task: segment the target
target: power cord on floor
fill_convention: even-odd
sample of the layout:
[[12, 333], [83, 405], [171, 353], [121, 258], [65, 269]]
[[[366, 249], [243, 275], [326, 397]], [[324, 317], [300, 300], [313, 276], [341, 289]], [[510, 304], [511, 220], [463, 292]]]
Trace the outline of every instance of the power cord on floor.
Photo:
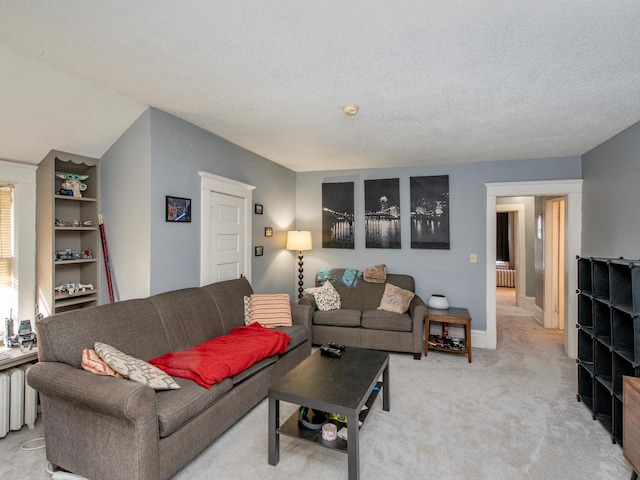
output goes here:
[[37, 441], [43, 441], [44, 443], [44, 437], [39, 437], [34, 439], [33, 439], [23, 444], [21, 447], [22, 450], [29, 451], [45, 448], [45, 444], [40, 445], [32, 447], [28, 446], [31, 444]]

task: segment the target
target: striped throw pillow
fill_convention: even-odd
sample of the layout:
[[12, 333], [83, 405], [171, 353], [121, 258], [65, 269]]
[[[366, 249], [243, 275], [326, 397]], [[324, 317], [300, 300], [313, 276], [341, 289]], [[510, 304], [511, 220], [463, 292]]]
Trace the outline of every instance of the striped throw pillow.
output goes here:
[[270, 328], [278, 326], [292, 326], [290, 298], [288, 294], [251, 294], [250, 299], [251, 323], [258, 322], [263, 326]]
[[98, 375], [113, 376], [119, 378], [124, 378], [124, 377], [107, 365], [93, 349], [83, 349], [81, 366], [85, 370]]

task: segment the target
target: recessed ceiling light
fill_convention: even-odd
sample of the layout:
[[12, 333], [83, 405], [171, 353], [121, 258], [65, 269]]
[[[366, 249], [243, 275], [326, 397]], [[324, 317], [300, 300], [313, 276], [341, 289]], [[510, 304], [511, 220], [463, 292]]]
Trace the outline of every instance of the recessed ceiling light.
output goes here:
[[353, 116], [357, 114], [359, 110], [359, 106], [356, 104], [345, 104], [341, 106], [343, 113], [348, 116]]

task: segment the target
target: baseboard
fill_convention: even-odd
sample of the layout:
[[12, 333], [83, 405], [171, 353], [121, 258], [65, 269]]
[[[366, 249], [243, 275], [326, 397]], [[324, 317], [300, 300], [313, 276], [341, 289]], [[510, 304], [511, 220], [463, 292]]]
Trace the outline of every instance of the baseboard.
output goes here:
[[533, 315], [536, 320], [542, 326], [544, 326], [544, 311], [539, 307], [535, 304], [532, 308]]
[[535, 297], [530, 297], [522, 295], [519, 297], [519, 301], [518, 304], [521, 308], [532, 309], [535, 307]]
[[487, 336], [486, 331], [482, 331], [472, 330], [472, 348], [487, 348]]

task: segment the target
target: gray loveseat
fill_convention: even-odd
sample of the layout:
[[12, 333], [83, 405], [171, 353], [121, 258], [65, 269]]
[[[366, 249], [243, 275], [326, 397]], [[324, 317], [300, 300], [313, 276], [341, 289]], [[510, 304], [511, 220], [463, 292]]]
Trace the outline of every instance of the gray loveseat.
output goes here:
[[[407, 313], [401, 314], [378, 310], [387, 283], [415, 293], [415, 283], [412, 276], [398, 274], [387, 274], [385, 283], [369, 283], [360, 278], [355, 287], [350, 288], [337, 282], [331, 282], [340, 295], [341, 308], [337, 310], [322, 311], [317, 309], [314, 297], [308, 294], [299, 299], [299, 304], [312, 306], [313, 312], [312, 335], [313, 343], [320, 345], [325, 343], [334, 342], [349, 346], [389, 351], [413, 353], [415, 359], [420, 360], [424, 346], [424, 320], [427, 313], [427, 306], [417, 294], [412, 300]], [[316, 285], [320, 283], [316, 276]]]
[[167, 480], [262, 400], [272, 384], [310, 354], [311, 310], [306, 306], [292, 303], [293, 327], [279, 327], [293, 338], [285, 354], [267, 358], [232, 378], [227, 378], [207, 389], [190, 380], [173, 377], [181, 388], [177, 390], [156, 391], [140, 383], [86, 372], [81, 367], [82, 351], [100, 341], [145, 361], [170, 351], [179, 351], [199, 344], [213, 337], [229, 333], [233, 327], [244, 325], [243, 296], [253, 293], [247, 279], [242, 278], [197, 288], [188, 288], [141, 299], [128, 300], [54, 315], [40, 321], [37, 326], [39, 362], [28, 371], [28, 383], [39, 391], [42, 406], [47, 458], [52, 464], [94, 480]]

